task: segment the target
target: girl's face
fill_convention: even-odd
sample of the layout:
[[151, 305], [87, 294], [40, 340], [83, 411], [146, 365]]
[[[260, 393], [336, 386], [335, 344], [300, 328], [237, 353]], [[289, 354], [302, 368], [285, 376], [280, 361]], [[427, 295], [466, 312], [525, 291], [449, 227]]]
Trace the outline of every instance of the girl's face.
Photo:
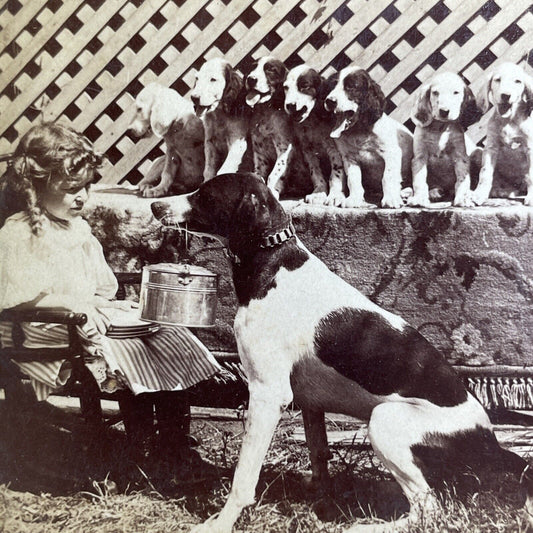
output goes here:
[[88, 198], [91, 179], [84, 182], [72, 185], [67, 182], [60, 183], [57, 187], [47, 189], [41, 198], [41, 204], [49, 213], [58, 218], [68, 221], [72, 220], [80, 216]]

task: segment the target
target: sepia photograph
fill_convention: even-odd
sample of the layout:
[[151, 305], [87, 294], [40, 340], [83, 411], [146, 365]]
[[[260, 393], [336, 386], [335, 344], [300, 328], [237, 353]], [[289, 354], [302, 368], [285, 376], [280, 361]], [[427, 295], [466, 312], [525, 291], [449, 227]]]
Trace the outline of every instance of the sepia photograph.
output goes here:
[[0, 533], [525, 533], [533, 530], [533, 3], [525, 0], [0, 0]]

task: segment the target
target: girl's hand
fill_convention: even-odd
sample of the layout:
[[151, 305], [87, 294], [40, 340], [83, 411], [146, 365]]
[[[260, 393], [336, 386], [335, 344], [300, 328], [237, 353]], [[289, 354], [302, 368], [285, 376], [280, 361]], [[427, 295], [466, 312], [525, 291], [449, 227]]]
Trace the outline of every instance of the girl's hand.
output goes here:
[[104, 335], [107, 331], [110, 324], [109, 319], [102, 313], [92, 304], [85, 303], [83, 304], [79, 304], [73, 307], [72, 310], [77, 313], [83, 313], [87, 315], [88, 321], [88, 325], [93, 326], [97, 329], [99, 333]]

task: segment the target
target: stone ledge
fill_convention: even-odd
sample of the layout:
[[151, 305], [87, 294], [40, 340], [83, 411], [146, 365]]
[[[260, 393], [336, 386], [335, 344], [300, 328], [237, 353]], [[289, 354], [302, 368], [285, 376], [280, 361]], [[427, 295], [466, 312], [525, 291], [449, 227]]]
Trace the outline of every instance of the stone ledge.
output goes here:
[[[441, 350], [452, 363], [469, 366], [502, 365], [522, 366], [533, 364], [533, 240], [532, 223], [533, 209], [511, 201], [500, 201], [498, 206], [467, 209], [439, 207], [424, 210], [411, 208], [396, 210], [371, 209], [347, 210], [310, 206], [299, 202], [285, 201], [283, 206], [292, 213], [294, 225], [302, 241], [335, 272], [380, 305], [404, 317]], [[110, 264], [115, 270], [138, 271], [144, 264], [179, 261], [193, 262], [220, 274], [220, 292], [216, 328], [195, 331], [211, 349], [222, 351], [235, 351], [232, 323], [236, 307], [229, 267], [217, 241], [193, 237], [184, 250], [183, 238], [173, 231], [164, 231], [152, 217], [150, 207], [152, 201], [127, 194], [97, 192], [92, 195], [87, 216], [95, 234], [101, 241]]]

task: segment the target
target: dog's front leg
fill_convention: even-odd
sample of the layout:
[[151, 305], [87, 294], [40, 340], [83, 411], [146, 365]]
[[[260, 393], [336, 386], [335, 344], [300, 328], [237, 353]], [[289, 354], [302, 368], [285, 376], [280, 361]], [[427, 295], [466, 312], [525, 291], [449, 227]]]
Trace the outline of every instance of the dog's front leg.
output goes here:
[[230, 145], [228, 153], [226, 158], [220, 169], [218, 170], [217, 174], [235, 173], [239, 171], [239, 167], [241, 163], [248, 146], [247, 140], [243, 137], [234, 140]]
[[473, 202], [477, 205], [482, 205], [489, 197], [492, 187], [495, 168], [497, 163], [498, 143], [498, 139], [496, 135], [490, 133], [490, 127], [487, 137], [487, 146], [484, 150], [482, 156], [482, 166], [480, 171], [478, 184], [472, 196]]
[[419, 150], [415, 150], [415, 155], [412, 161], [413, 189], [413, 195], [408, 200], [408, 205], [413, 206], [419, 206], [426, 207], [430, 205], [429, 192], [427, 181], [428, 168], [427, 167], [427, 151], [421, 147]]
[[471, 184], [470, 171], [470, 161], [465, 149], [455, 154], [455, 162], [454, 166], [456, 178], [455, 191], [455, 195], [453, 203], [454, 206], [467, 207], [471, 207], [475, 205], [472, 199], [472, 194], [470, 188]]
[[261, 467], [282, 411], [287, 405], [287, 401], [273, 395], [272, 391], [276, 389], [276, 385], [269, 387], [263, 384], [256, 386], [250, 383], [250, 399], [245, 432], [237, 466], [235, 472], [231, 491], [224, 507], [216, 518], [210, 518], [204, 523], [194, 528], [191, 533], [230, 533], [241, 512], [245, 507], [254, 503], [256, 486], [258, 481]]
[[400, 208], [403, 204], [401, 193], [402, 178], [401, 174], [402, 164], [402, 149], [398, 146], [386, 147], [383, 154], [385, 167], [384, 168], [382, 182], [383, 195], [381, 203], [382, 207], [387, 208]]
[[360, 166], [354, 162], [348, 162], [345, 159], [344, 163], [347, 179], [347, 185], [349, 193], [341, 205], [347, 208], [363, 207], [367, 205], [364, 199], [364, 190], [362, 184], [362, 171]]
[[149, 188], [153, 184], [160, 179], [165, 166], [166, 155], [162, 155], [155, 159], [150, 168], [143, 179], [138, 183], [138, 187], [141, 192]]
[[277, 158], [273, 168], [268, 177], [267, 184], [269, 188], [278, 199], [283, 191], [283, 186], [284, 184], [282, 180], [286, 175], [287, 168], [290, 155], [293, 150], [293, 146], [291, 142], [284, 146], [280, 146], [276, 145]]

